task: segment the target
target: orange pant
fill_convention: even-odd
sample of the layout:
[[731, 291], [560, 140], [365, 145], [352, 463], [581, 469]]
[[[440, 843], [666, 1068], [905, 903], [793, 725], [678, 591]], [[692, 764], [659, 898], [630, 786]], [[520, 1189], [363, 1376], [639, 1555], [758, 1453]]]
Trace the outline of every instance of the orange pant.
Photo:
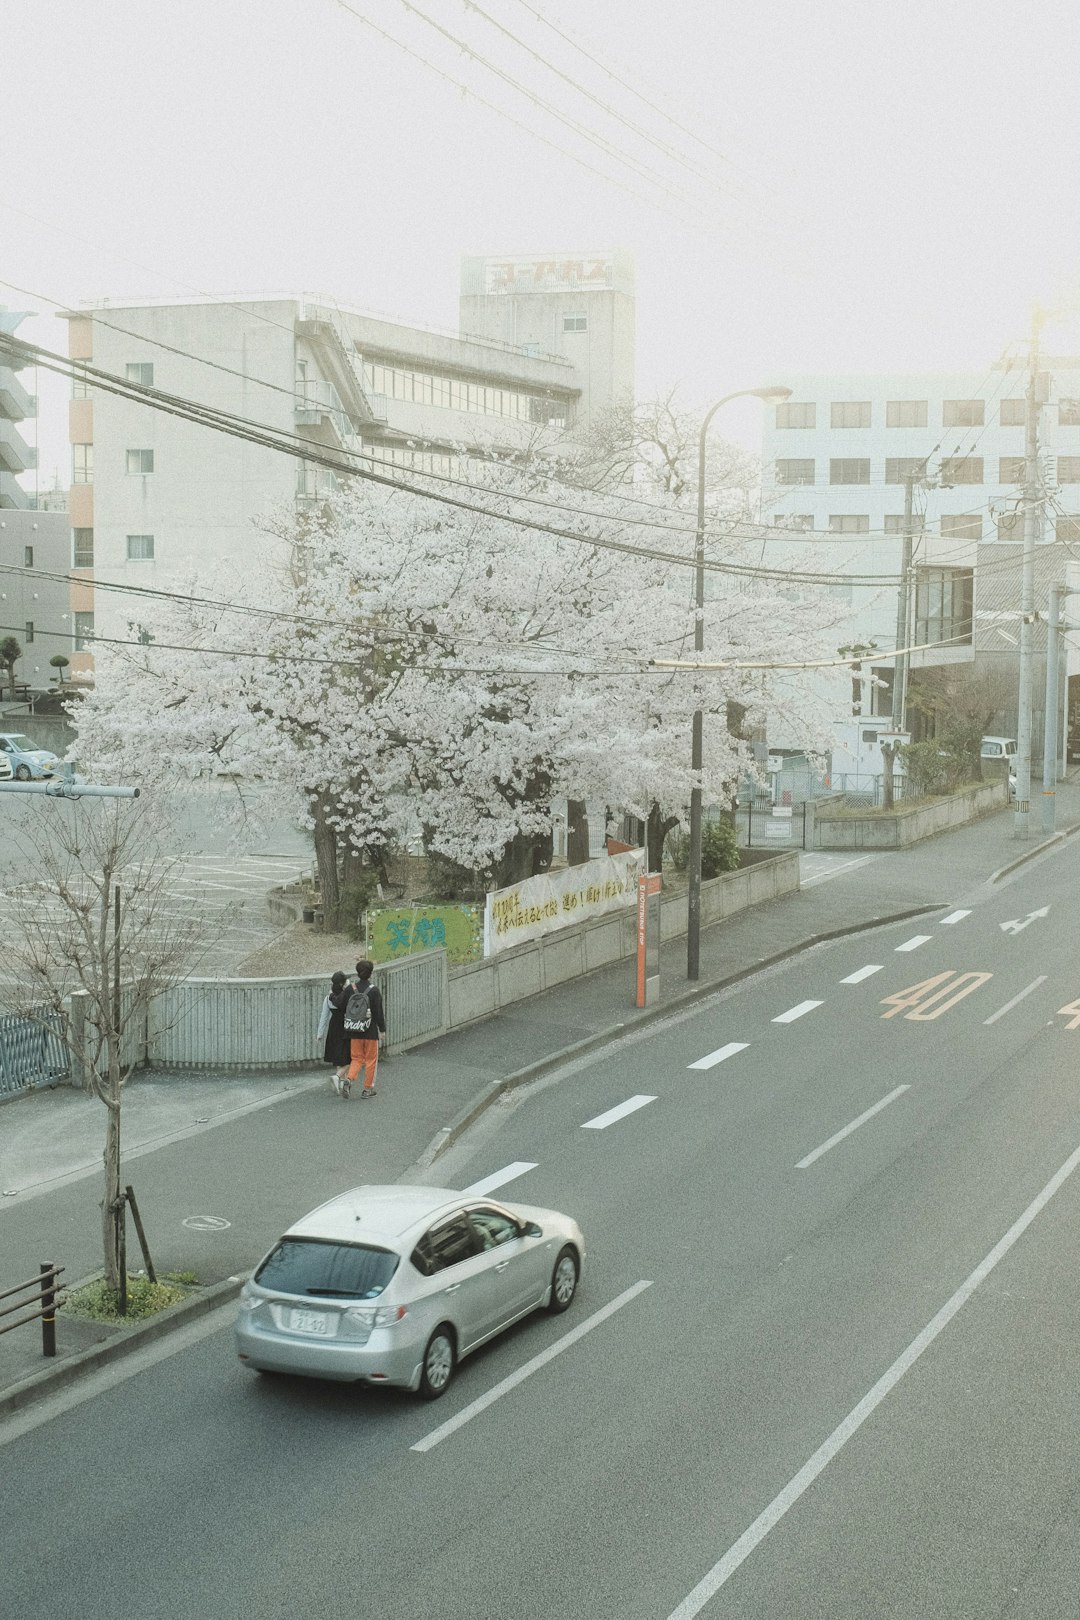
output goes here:
[[362, 1039], [352, 1038], [350, 1043], [351, 1061], [348, 1072], [349, 1082], [355, 1081], [362, 1068], [364, 1071], [364, 1090], [374, 1089], [377, 1068], [379, 1047], [378, 1039]]

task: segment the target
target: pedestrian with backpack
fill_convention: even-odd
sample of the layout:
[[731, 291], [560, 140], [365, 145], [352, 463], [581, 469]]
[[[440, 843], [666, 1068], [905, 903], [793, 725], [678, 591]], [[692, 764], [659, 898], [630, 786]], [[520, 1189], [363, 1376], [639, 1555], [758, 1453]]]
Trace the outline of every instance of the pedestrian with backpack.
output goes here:
[[372, 981], [374, 965], [370, 960], [362, 959], [356, 963], [356, 978], [345, 1006], [344, 1033], [350, 1044], [351, 1059], [347, 1075], [341, 1083], [341, 1095], [347, 1099], [350, 1095], [352, 1085], [363, 1069], [364, 1081], [361, 1095], [363, 1099], [374, 1098], [380, 1038], [386, 1031], [384, 1007], [380, 990]]

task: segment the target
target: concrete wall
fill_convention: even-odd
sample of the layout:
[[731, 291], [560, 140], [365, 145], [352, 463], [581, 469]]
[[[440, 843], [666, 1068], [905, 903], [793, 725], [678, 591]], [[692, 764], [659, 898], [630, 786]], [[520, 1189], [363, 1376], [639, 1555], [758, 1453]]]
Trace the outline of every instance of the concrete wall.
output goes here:
[[1009, 802], [1007, 782], [983, 784], [946, 797], [922, 800], [898, 807], [892, 814], [839, 816], [820, 806], [815, 809], [812, 848], [820, 850], [872, 849], [881, 850], [904, 848], [936, 834], [1002, 808]]
[[[635, 906], [625, 911], [565, 929], [477, 964], [451, 971], [449, 979], [449, 1022], [451, 1029], [493, 1014], [502, 1007], [614, 962], [635, 956], [637, 945]], [[788, 850], [702, 884], [701, 926], [708, 926], [738, 912], [799, 888], [799, 854]], [[664, 941], [686, 934], [688, 901], [685, 893], [661, 898], [661, 937]]]

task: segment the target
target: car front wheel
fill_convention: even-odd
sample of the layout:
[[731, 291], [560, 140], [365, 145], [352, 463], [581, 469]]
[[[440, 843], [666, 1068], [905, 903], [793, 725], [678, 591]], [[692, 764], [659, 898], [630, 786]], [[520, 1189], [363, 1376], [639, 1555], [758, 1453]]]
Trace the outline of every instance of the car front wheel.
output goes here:
[[433, 1331], [424, 1352], [419, 1389], [420, 1396], [426, 1400], [435, 1400], [443, 1395], [450, 1382], [454, 1370], [456, 1355], [452, 1332], [445, 1324]]
[[31, 776], [30, 769], [24, 764], [20, 764], [17, 768], [15, 774], [18, 780], [25, 782], [30, 780]]
[[577, 1256], [573, 1248], [567, 1246], [559, 1253], [553, 1270], [549, 1302], [547, 1308], [550, 1313], [557, 1314], [564, 1312], [571, 1304], [576, 1293], [579, 1275], [579, 1265]]

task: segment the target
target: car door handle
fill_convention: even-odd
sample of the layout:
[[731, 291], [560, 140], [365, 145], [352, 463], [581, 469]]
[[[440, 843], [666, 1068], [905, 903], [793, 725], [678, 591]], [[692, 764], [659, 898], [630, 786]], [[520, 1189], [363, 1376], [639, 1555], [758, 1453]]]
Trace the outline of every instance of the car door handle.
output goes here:
[[443, 1293], [451, 1294], [459, 1290], [461, 1286], [461, 1282], [456, 1282], [446, 1286]]
[[504, 1260], [504, 1261], [496, 1264], [494, 1268], [495, 1271], [500, 1273], [506, 1270], [510, 1264], [509, 1260]]

